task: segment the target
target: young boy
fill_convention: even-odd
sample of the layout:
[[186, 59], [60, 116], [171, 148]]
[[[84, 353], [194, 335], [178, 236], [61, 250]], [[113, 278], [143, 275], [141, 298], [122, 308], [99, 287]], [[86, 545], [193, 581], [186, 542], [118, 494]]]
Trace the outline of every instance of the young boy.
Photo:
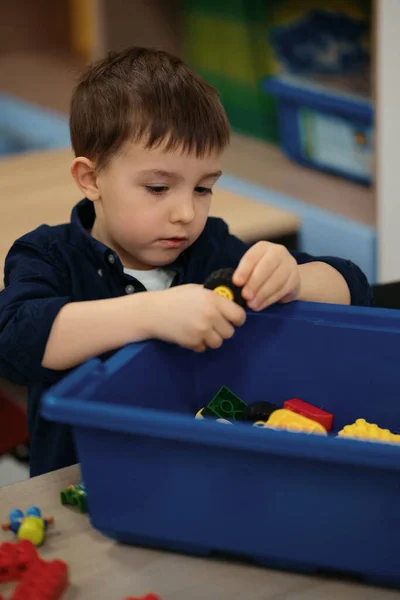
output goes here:
[[87, 70], [72, 96], [70, 124], [71, 136], [75, 157], [70, 171], [85, 198], [74, 207], [70, 223], [54, 227], [43, 225], [15, 242], [7, 257], [5, 267], [5, 288], [0, 297], [0, 376], [29, 387], [29, 425], [31, 437], [31, 475], [36, 475], [77, 462], [70, 428], [43, 420], [38, 412], [41, 393], [75, 366], [92, 357], [103, 355], [133, 341], [157, 338], [197, 351], [220, 347], [245, 321], [245, 311], [240, 306], [201, 286], [214, 269], [235, 267], [234, 281], [241, 289], [249, 308], [258, 311], [274, 303], [297, 300], [364, 305], [371, 304], [370, 288], [362, 272], [353, 263], [335, 258], [314, 258], [302, 253], [290, 253], [282, 246], [262, 241], [250, 247], [230, 234], [223, 220], [208, 217], [213, 187], [221, 174], [221, 155], [229, 140], [229, 125], [216, 91], [179, 60], [163, 52], [135, 47], [121, 53], [113, 53]]

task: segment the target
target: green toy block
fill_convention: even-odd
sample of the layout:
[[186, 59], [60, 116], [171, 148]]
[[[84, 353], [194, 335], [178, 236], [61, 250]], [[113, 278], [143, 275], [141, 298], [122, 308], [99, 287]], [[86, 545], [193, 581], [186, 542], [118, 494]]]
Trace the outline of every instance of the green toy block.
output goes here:
[[209, 416], [211, 417], [229, 419], [233, 420], [240, 419], [243, 414], [247, 404], [243, 401], [225, 386], [222, 386], [218, 392], [205, 408], [203, 409], [202, 414], [205, 417]]
[[88, 512], [86, 492], [79, 483], [78, 485], [66, 488], [60, 492], [60, 497], [62, 505], [68, 505], [77, 506], [81, 513], [86, 513]]

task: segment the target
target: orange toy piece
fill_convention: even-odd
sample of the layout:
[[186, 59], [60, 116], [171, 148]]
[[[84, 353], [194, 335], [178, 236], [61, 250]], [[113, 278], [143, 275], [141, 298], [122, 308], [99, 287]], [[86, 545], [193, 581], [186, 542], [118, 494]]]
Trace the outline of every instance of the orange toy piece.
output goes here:
[[287, 430], [292, 432], [313, 433], [324, 435], [328, 435], [326, 429], [319, 423], [287, 409], [278, 409], [272, 413], [265, 425], [265, 427]]
[[345, 438], [353, 438], [366, 441], [374, 441], [390, 443], [400, 443], [400, 435], [390, 432], [390, 430], [381, 428], [376, 424], [369, 423], [364, 419], [357, 419], [352, 425], [347, 425], [338, 433], [338, 437]]

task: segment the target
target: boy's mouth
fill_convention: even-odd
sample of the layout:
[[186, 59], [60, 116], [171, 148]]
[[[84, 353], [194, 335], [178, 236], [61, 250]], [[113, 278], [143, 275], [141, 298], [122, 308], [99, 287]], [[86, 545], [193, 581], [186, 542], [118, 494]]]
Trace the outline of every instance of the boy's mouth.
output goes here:
[[183, 247], [186, 243], [188, 238], [186, 237], [170, 237], [172, 238], [161, 239], [160, 241], [163, 246], [170, 249], [175, 249]]

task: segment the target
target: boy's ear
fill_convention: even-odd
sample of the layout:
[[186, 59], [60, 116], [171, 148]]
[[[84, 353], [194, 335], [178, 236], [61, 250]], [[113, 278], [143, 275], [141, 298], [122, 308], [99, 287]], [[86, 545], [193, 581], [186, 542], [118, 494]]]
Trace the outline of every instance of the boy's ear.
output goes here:
[[100, 199], [100, 194], [97, 182], [97, 177], [94, 166], [94, 163], [85, 157], [76, 157], [72, 163], [71, 168], [71, 173], [77, 185], [84, 195], [91, 201], [95, 201]]

